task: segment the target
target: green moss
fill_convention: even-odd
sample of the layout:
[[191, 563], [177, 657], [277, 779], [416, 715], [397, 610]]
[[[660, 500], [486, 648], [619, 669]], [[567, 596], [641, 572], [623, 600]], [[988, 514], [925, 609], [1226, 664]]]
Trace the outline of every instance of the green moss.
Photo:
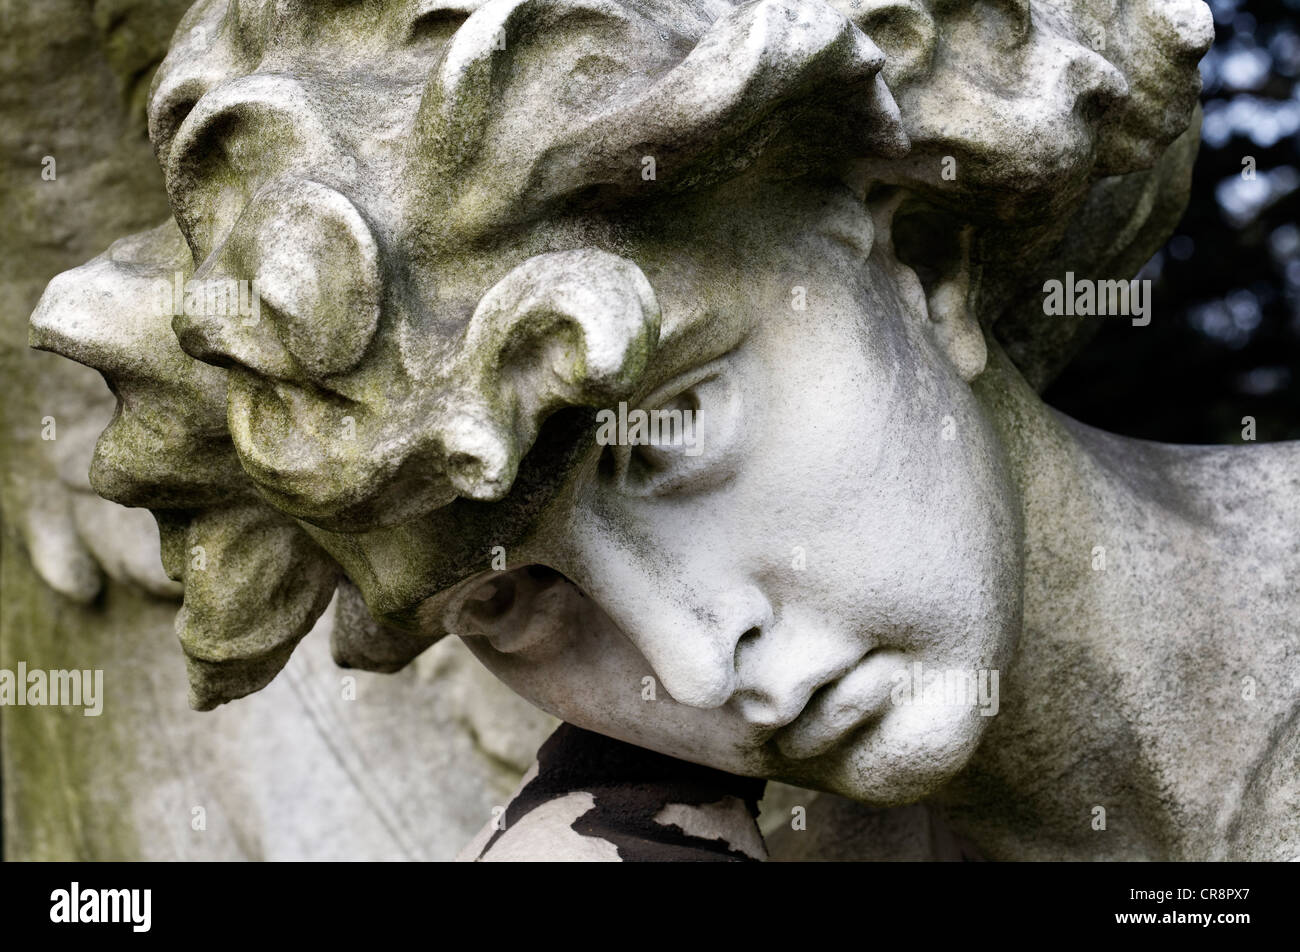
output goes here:
[[[139, 782], [159, 756], [157, 733], [166, 728], [155, 722], [147, 732], [137, 728], [153, 719], [147, 713], [154, 691], [148, 677], [158, 666], [151, 654], [176, 650], [170, 638], [174, 605], [111, 584], [95, 605], [79, 606], [59, 596], [38, 579], [10, 533], [5, 533], [0, 565], [0, 667], [13, 670], [21, 660], [31, 669], [102, 669], [104, 673], [104, 709], [100, 717], [86, 717], [80, 707], [6, 707], [0, 710], [0, 767], [3, 771], [4, 860], [135, 860], [143, 857], [142, 841], [153, 832], [140, 828], [129, 810], [140, 794]], [[178, 658], [174, 670], [178, 683], [183, 674]]]

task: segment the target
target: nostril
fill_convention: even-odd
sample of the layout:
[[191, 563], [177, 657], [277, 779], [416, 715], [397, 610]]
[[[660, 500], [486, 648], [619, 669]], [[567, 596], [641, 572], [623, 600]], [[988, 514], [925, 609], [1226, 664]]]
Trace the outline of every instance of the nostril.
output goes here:
[[736, 643], [734, 655], [734, 666], [738, 671], [740, 657], [743, 651], [754, 644], [759, 638], [761, 634], [760, 628], [756, 626], [750, 628], [743, 633]]
[[504, 430], [494, 422], [470, 413], [463, 413], [448, 429], [444, 437], [445, 467], [446, 476], [458, 493], [468, 498], [483, 501], [498, 501], [507, 494], [515, 476], [515, 462], [512, 458], [509, 438]]
[[451, 478], [467, 482], [481, 478], [481, 472], [487, 467], [478, 456], [463, 452], [454, 452], [447, 457], [446, 467]]

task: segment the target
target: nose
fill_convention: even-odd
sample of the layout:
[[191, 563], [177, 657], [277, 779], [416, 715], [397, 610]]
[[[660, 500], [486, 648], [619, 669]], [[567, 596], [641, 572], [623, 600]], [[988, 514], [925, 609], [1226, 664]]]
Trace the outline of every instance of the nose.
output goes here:
[[681, 580], [717, 578], [716, 568], [674, 566], [672, 558], [651, 547], [636, 549], [594, 533], [585, 536], [580, 556], [565, 570], [610, 618], [648, 662], [663, 689], [678, 703], [704, 709], [720, 707], [732, 697], [737, 685], [735, 657], [742, 638], [769, 623], [773, 612], [768, 601], [755, 586], [743, 582], [691, 584]]
[[852, 631], [834, 623], [807, 607], [795, 604], [784, 607], [779, 621], [769, 624], [762, 638], [744, 640], [738, 652], [737, 663], [740, 679], [732, 702], [747, 723], [765, 729], [777, 729], [795, 720], [818, 689], [842, 677], [864, 656], [865, 647]]

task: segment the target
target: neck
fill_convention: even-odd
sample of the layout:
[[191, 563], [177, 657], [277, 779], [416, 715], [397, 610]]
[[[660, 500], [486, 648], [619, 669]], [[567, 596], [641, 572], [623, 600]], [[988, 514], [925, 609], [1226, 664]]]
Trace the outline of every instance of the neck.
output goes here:
[[1025, 531], [1024, 623], [1016, 658], [1002, 680], [1002, 709], [972, 762], [935, 800], [954, 827], [993, 858], [1080, 859], [1268, 857], [1286, 852], [1286, 798], [1296, 796], [1285, 747], [1297, 744], [1296, 696], [1300, 696], [1300, 607], [1292, 580], [1300, 567], [1297, 444], [1203, 447], [1163, 445], [1117, 437], [1077, 423], [1047, 408], [996, 346], [976, 387], [1007, 447], [1022, 502]]

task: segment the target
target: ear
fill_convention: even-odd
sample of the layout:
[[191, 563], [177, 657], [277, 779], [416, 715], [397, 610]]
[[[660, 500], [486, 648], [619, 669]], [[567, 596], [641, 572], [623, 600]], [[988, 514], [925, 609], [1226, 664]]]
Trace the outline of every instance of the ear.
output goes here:
[[967, 225], [957, 233], [955, 253], [941, 262], [939, 273], [925, 286], [929, 315], [936, 339], [955, 368], [966, 382], [972, 382], [985, 368], [988, 356], [986, 342], [974, 308], [975, 279], [970, 261], [970, 246], [973, 239], [973, 226]]
[[897, 260], [915, 273], [923, 289], [930, 335], [960, 376], [969, 384], [985, 369], [988, 357], [986, 341], [977, 316], [978, 268], [972, 264], [973, 225], [955, 227], [950, 216], [932, 208], [909, 206], [902, 194], [894, 196], [877, 214], [877, 220], [884, 219], [888, 229], [887, 243]]

